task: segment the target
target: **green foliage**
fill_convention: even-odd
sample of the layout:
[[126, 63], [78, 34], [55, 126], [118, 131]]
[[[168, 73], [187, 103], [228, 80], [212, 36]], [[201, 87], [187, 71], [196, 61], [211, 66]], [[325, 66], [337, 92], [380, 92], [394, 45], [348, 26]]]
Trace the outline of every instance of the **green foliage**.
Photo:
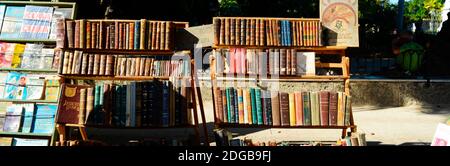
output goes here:
[[405, 15], [404, 15], [409, 21], [414, 22], [419, 22], [423, 20], [424, 19], [431, 18], [431, 17], [430, 13], [433, 11], [437, 13], [441, 12], [443, 7], [444, 0], [412, 0], [408, 2], [407, 2], [405, 6]]
[[241, 14], [241, 10], [240, 6], [237, 1], [238, 0], [220, 0], [219, 2], [220, 11], [220, 15], [225, 16], [236, 16], [240, 14]]

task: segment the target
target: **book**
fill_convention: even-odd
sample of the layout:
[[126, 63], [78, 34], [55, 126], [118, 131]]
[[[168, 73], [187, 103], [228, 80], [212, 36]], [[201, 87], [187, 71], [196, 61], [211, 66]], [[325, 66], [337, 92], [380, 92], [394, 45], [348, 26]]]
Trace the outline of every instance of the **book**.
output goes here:
[[49, 144], [49, 140], [45, 139], [28, 139], [18, 138], [14, 138], [13, 141], [12, 146], [48, 146]]
[[1, 30], [3, 23], [5, 13], [6, 7], [6, 5], [2, 5], [4, 4], [0, 5], [0, 19], [1, 17], [0, 22], [0, 33], [1, 31]]
[[9, 137], [0, 137], [0, 146], [11, 146], [12, 144], [13, 138]]
[[22, 106], [18, 105], [10, 105], [12, 106], [8, 106], [6, 112], [5, 121], [3, 125], [3, 131], [8, 132], [19, 132], [22, 119], [22, 115], [24, 114], [24, 109]]
[[450, 126], [447, 125], [442, 123], [439, 123], [437, 127], [432, 141], [431, 146], [450, 146]]
[[36, 112], [35, 116], [34, 123], [32, 130], [33, 133], [53, 133], [53, 132], [55, 128], [55, 118], [57, 110], [57, 105], [53, 104], [36, 104]]
[[35, 116], [35, 105], [34, 103], [32, 104], [22, 104], [18, 106], [24, 107], [23, 108], [23, 115], [21, 125], [22, 123], [20, 131], [23, 133], [29, 133], [32, 131], [33, 121], [33, 120]]
[[5, 14], [3, 19], [3, 23], [0, 34], [0, 38], [19, 38], [20, 33], [22, 25], [25, 8], [24, 6], [8, 6], [7, 5]]
[[19, 37], [21, 38], [28, 39], [48, 39], [50, 34], [52, 18], [53, 16], [53, 12], [54, 8], [53, 7], [41, 6], [30, 5], [26, 5], [25, 8], [23, 16], [23, 22], [21, 28]]
[[78, 124], [79, 122], [79, 116], [78, 118], [80, 107], [80, 93], [81, 89], [85, 89], [90, 87], [91, 86], [83, 85], [62, 84], [61, 87], [62, 87], [61, 91], [62, 93], [59, 102], [58, 107], [58, 111], [56, 121], [57, 123], [70, 124]]

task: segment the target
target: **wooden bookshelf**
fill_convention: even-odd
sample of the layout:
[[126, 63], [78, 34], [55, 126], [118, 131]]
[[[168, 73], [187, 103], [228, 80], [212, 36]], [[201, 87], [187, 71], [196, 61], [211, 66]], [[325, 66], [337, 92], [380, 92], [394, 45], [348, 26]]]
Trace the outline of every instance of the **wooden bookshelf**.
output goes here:
[[[93, 75], [69, 74], [58, 74], [62, 79], [62, 83], [69, 83], [82, 84], [80, 80], [94, 80], [83, 83], [91, 86], [97, 82], [108, 81], [123, 81], [142, 82], [154, 80], [161, 80], [172, 81], [180, 79], [184, 79], [190, 82], [186, 82], [186, 88], [190, 89], [189, 96], [190, 100], [186, 104], [188, 114], [191, 115], [192, 125], [186, 125], [162, 127], [160, 126], [124, 127], [114, 126], [98, 125], [82, 124], [66, 124], [69, 122], [61, 122], [57, 123], [57, 128], [59, 135], [59, 141], [63, 144], [67, 138], [67, 127], [74, 127], [79, 129], [81, 136], [83, 140], [89, 140], [88, 135], [85, 128], [134, 130], [145, 129], [181, 129], [186, 128], [194, 130], [198, 143], [204, 142], [206, 146], [209, 146], [209, 141], [203, 107], [199, 90], [196, 86], [195, 82], [196, 78], [194, 71], [194, 60], [190, 60], [189, 65], [183, 63], [183, 67], [189, 67], [190, 71], [182, 71], [190, 73], [189, 76], [143, 76]], [[98, 49], [101, 48], [107, 48], [111, 47], [118, 48], [110, 43], [105, 45], [90, 47], [85, 44], [84, 46], [80, 44], [79, 46], [84, 48], [66, 48], [70, 46], [66, 42], [65, 48], [59, 48], [63, 51], [80, 51], [84, 53], [91, 53], [107, 55], [116, 55], [120, 54], [123, 58], [136, 57], [141, 55], [146, 57], [157, 56], [161, 56], [162, 59], [167, 60], [164, 58], [175, 56], [179, 53], [192, 57], [190, 50], [175, 50], [174, 45], [175, 33], [177, 29], [182, 29], [189, 26], [189, 22], [181, 22], [167, 21], [172, 23], [170, 27], [173, 32], [169, 38], [163, 38], [159, 39], [156, 35], [156, 41], [164, 39], [164, 43], [169, 43], [169, 49], [166, 47], [151, 49], [147, 37], [155, 39], [155, 36], [140, 37], [138, 48], [134, 47], [118, 47], [124, 49]], [[104, 28], [103, 34], [107, 29], [116, 26], [128, 26], [137, 21], [156, 22], [161, 22], [163, 21], [141, 19], [137, 20], [115, 19], [106, 20], [102, 19], [83, 19], [80, 26], [83, 26], [83, 23], [93, 23]], [[175, 94], [170, 96], [170, 103], [167, 105], [171, 105], [169, 109], [174, 109], [171, 104], [175, 104]], [[205, 141], [200, 141], [200, 130], [203, 130], [205, 137]], [[124, 40], [120, 37], [114, 36], [119, 42], [128, 41]], [[199, 112], [202, 119], [203, 127], [201, 128], [199, 120]], [[148, 24], [145, 30], [141, 27], [140, 32], [144, 31], [148, 34]], [[165, 72], [172, 69], [168, 67], [160, 69]], [[174, 122], [171, 116], [169, 116], [169, 122]], [[108, 38], [104, 38], [104, 42], [112, 37]], [[103, 39], [100, 34], [99, 40]], [[160, 32], [159, 31], [152, 33], [155, 34]], [[116, 73], [107, 73], [111, 75]], [[153, 117], [157, 119], [162, 117]], [[146, 44], [142, 44], [143, 40]], [[174, 91], [170, 93], [176, 93]]]
[[59, 102], [57, 101], [41, 100], [28, 100], [12, 99], [0, 99], [0, 102], [7, 102], [22, 103], [53, 103], [57, 104]]
[[140, 50], [120, 49], [93, 49], [75, 48], [64, 48], [61, 50], [68, 51], [81, 51], [89, 53], [109, 54], [119, 54], [138, 55], [155, 55], [159, 56], [164, 55], [170, 56], [174, 54], [176, 52], [169, 50]]
[[[274, 82], [280, 81], [284, 82], [297, 81], [304, 82], [302, 81], [321, 82], [325, 83], [330, 82], [342, 82], [344, 86], [343, 91], [346, 95], [350, 95], [350, 86], [349, 59], [346, 55], [347, 47], [335, 46], [268, 46], [266, 42], [259, 46], [246, 44], [242, 45], [227, 45], [215, 43], [213, 47], [214, 54], [210, 59], [210, 73], [212, 88], [212, 99], [215, 101], [216, 91], [219, 87], [218, 81], [235, 81], [242, 80], [258, 82], [263, 81]], [[313, 52], [317, 55], [332, 55], [340, 57], [340, 62], [334, 63], [324, 63], [316, 61], [315, 65], [316, 69], [320, 68], [333, 69], [342, 69], [342, 75], [302, 75], [298, 76], [290, 75], [278, 75], [272, 76], [269, 74], [260, 76], [260, 75], [217, 73], [216, 70], [216, 56], [216, 50], [221, 49], [228, 49], [230, 48], [262, 49], [293, 49], [299, 52]], [[342, 137], [346, 136], [346, 132], [349, 128], [352, 132], [356, 132], [356, 125], [354, 125], [353, 116], [350, 106], [349, 125], [343, 126], [330, 126], [326, 125], [322, 126], [282, 126], [260, 125], [254, 125], [218, 122], [216, 111], [216, 102], [213, 103], [215, 122], [215, 128], [265, 128], [308, 129], [338, 129], [342, 130]], [[271, 20], [310, 21], [320, 21], [320, 19], [290, 18], [269, 18], [247, 17], [216, 17], [212, 19], [248, 19]], [[223, 28], [222, 26], [212, 25], [216, 28], [214, 32], [223, 32], [223, 29], [217, 29], [217, 27]], [[215, 40], [219, 40], [217, 38], [221, 34], [214, 34]], [[220, 86], [227, 86], [222, 82]], [[220, 40], [225, 40], [220, 36]], [[262, 35], [266, 35], [265, 31]], [[247, 29], [242, 31], [247, 32]], [[264, 38], [264, 41], [269, 39]]]
[[0, 132], [0, 137], [14, 137], [31, 138], [45, 138], [52, 137], [53, 134], [43, 133], [29, 133], [13, 132]]
[[52, 39], [22, 39], [16, 38], [18, 39], [6, 38], [0, 38], [0, 41], [6, 42], [17, 43], [35, 43], [52, 44], [56, 44], [56, 40]]
[[171, 126], [165, 127], [159, 126], [155, 126], [137, 127], [126, 127], [114, 126], [96, 125], [91, 125], [85, 124], [87, 125], [75, 124], [65, 124], [66, 126], [73, 127], [88, 127], [92, 128], [109, 129], [172, 129], [189, 128], [194, 128], [197, 126], [193, 125], [189, 125]]

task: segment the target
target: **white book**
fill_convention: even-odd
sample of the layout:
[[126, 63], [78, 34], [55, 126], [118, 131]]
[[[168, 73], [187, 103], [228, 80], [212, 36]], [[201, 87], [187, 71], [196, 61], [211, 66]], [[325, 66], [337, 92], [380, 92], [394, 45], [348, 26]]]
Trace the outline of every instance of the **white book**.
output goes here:
[[315, 75], [316, 71], [315, 70], [315, 52], [297, 52], [297, 58], [296, 56], [297, 62], [297, 64], [296, 75]]

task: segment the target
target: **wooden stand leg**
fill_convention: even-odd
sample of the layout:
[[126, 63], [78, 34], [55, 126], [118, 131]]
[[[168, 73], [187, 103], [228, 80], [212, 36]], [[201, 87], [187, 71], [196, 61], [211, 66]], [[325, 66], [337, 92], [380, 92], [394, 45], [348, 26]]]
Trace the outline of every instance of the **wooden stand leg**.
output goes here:
[[86, 128], [84, 127], [79, 127], [79, 130], [81, 134], [83, 141], [89, 140], [88, 139], [86, 131]]
[[62, 146], [66, 145], [64, 144], [65, 142], [65, 136], [66, 132], [65, 129], [65, 125], [61, 124], [57, 124], [57, 128], [59, 136], [59, 141], [61, 146]]

